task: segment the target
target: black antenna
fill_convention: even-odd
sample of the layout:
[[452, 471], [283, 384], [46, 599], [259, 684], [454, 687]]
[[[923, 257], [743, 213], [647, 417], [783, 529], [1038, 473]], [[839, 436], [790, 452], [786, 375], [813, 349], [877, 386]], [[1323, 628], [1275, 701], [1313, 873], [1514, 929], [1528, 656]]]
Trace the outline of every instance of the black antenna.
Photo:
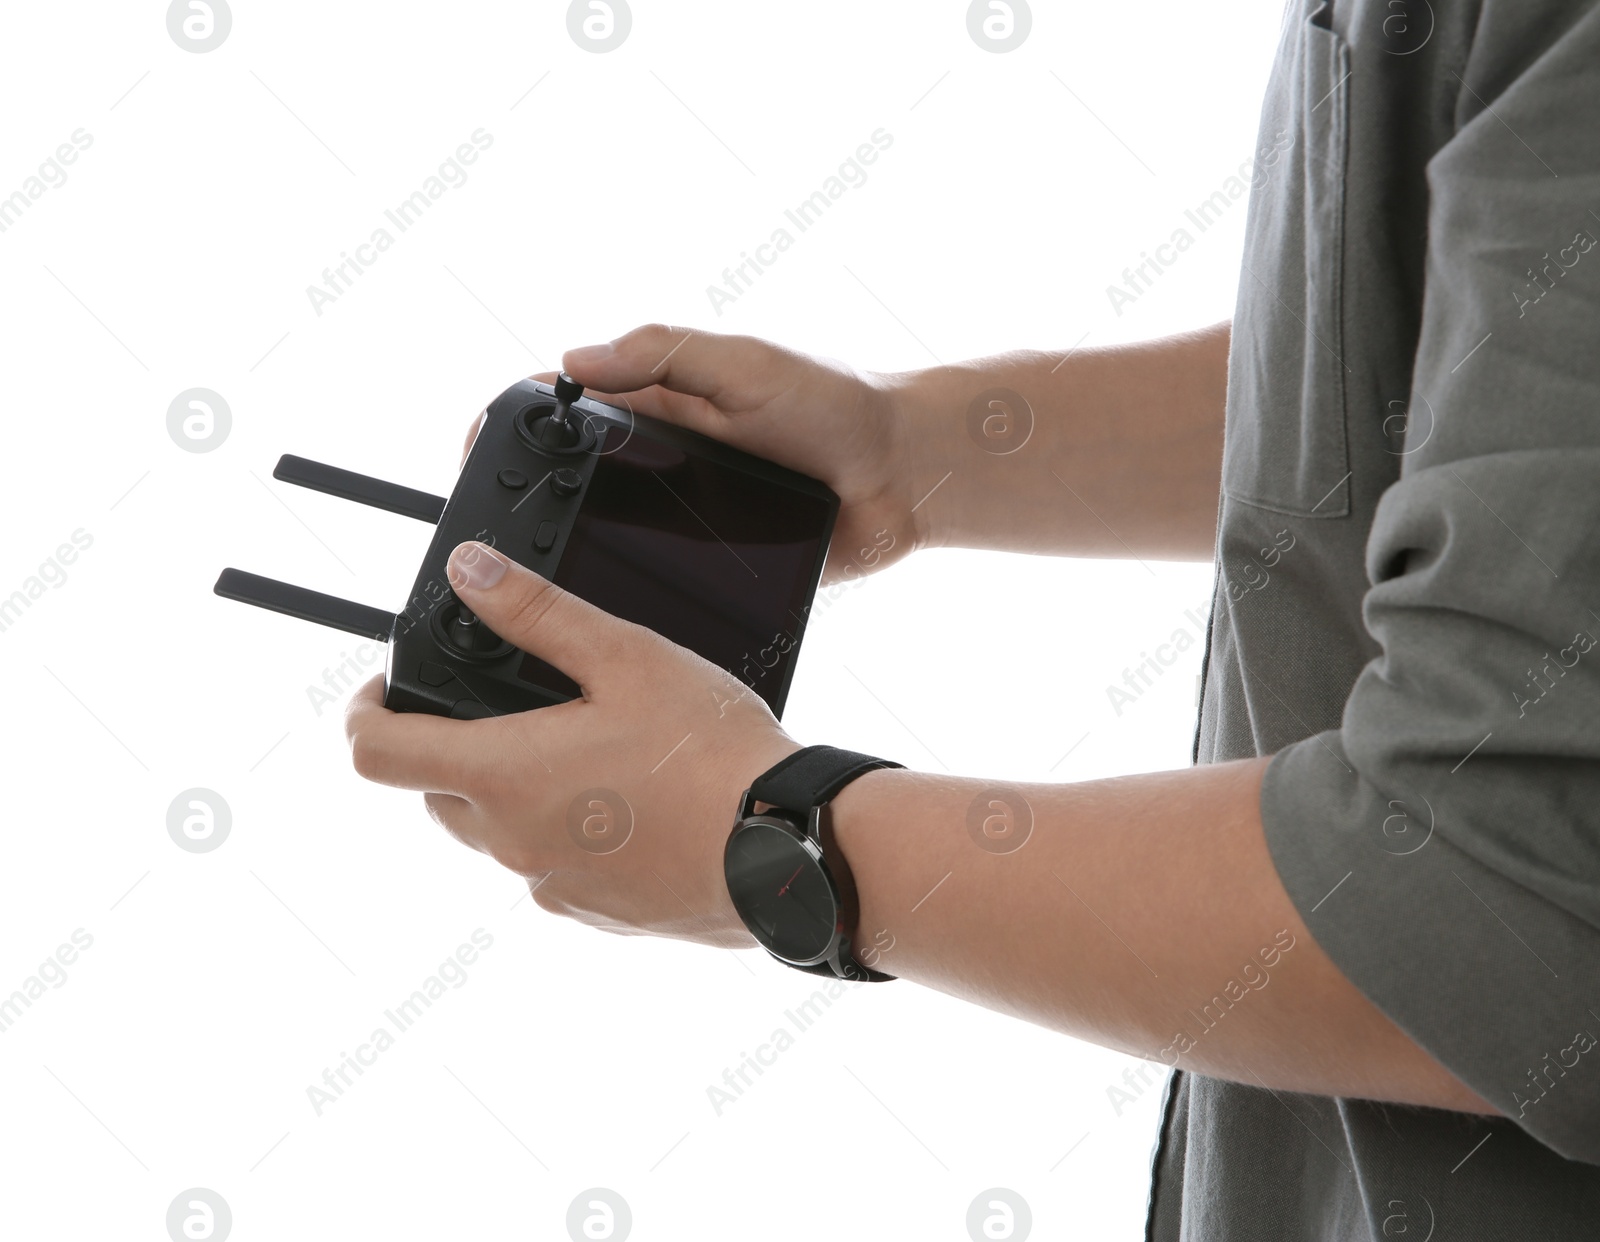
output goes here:
[[232, 568], [225, 568], [213, 588], [216, 595], [386, 643], [396, 623], [395, 614], [354, 602]]
[[273, 473], [275, 479], [437, 525], [447, 502], [445, 498], [293, 455], [283, 455]]

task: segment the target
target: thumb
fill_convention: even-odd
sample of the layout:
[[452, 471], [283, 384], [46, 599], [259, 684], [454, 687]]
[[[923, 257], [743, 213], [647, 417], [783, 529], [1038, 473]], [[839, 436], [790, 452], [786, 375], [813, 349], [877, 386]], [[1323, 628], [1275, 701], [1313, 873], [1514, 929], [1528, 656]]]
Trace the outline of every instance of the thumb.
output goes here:
[[617, 674], [636, 644], [639, 628], [599, 609], [480, 542], [464, 542], [454, 549], [447, 564], [447, 578], [459, 598], [498, 636], [561, 670], [586, 690]]

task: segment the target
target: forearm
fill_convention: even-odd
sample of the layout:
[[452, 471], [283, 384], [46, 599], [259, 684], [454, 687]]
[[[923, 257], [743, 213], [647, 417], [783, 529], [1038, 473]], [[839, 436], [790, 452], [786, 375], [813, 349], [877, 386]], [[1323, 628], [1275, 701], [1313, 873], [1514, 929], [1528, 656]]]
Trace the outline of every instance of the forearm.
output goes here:
[[[1088, 557], [1208, 560], [1212, 557], [1219, 489], [1229, 327], [1223, 324], [1161, 340], [1061, 354], [1023, 352], [885, 377], [907, 429], [921, 546], [952, 546]], [[1024, 398], [1032, 416], [996, 405], [989, 436], [975, 430], [991, 408], [981, 403], [979, 418], [968, 416], [976, 397], [995, 388], [1008, 389]]]
[[[834, 800], [834, 831], [860, 891], [860, 948], [879, 969], [1074, 1036], [1181, 1068], [1276, 1090], [1365, 1098], [1477, 1112], [1493, 1111], [1373, 1007], [1316, 946], [1278, 880], [1264, 840], [1257, 806], [1264, 759], [1071, 785], [1009, 785], [885, 770], [858, 779]], [[1032, 831], [1017, 845], [1030, 814]]]

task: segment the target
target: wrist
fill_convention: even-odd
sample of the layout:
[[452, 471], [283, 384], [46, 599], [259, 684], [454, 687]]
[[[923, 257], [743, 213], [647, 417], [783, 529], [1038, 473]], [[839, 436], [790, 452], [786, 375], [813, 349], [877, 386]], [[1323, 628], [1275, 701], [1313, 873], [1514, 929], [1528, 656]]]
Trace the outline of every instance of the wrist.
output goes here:
[[903, 521], [909, 533], [912, 551], [947, 546], [951, 527], [948, 515], [955, 480], [947, 477], [957, 454], [949, 439], [952, 421], [942, 389], [948, 387], [948, 367], [875, 375], [871, 377], [887, 426], [886, 443], [900, 445], [896, 491], [902, 498], [905, 511]]
[[907, 962], [903, 953], [897, 961], [893, 950], [908, 937], [907, 911], [894, 900], [897, 874], [905, 862], [905, 842], [896, 839], [896, 825], [903, 820], [906, 798], [919, 782], [919, 776], [904, 769], [878, 769], [858, 777], [837, 794], [830, 806], [834, 843], [852, 875], [858, 916], [851, 938], [855, 959], [868, 968], [899, 976]]
[[778, 959], [813, 974], [879, 981], [893, 976], [878, 967], [893, 938], [861, 920], [852, 866], [839, 848], [834, 815], [843, 792], [888, 766], [898, 768], [891, 760], [825, 745], [801, 748], [762, 773], [747, 789], [732, 833], [725, 846], [725, 874], [731, 902], [755, 939]]

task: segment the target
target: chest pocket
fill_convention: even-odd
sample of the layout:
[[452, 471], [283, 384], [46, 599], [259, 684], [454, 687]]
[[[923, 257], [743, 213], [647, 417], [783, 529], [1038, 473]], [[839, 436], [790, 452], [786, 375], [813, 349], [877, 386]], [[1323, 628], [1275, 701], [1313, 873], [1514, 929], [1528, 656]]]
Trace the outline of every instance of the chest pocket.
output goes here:
[[1278, 512], [1316, 518], [1337, 518], [1349, 514], [1350, 494], [1345, 405], [1347, 363], [1344, 357], [1341, 292], [1344, 245], [1344, 181], [1348, 143], [1349, 47], [1327, 22], [1329, 5], [1293, 0], [1264, 105], [1230, 362], [1222, 489], [1231, 499]]

